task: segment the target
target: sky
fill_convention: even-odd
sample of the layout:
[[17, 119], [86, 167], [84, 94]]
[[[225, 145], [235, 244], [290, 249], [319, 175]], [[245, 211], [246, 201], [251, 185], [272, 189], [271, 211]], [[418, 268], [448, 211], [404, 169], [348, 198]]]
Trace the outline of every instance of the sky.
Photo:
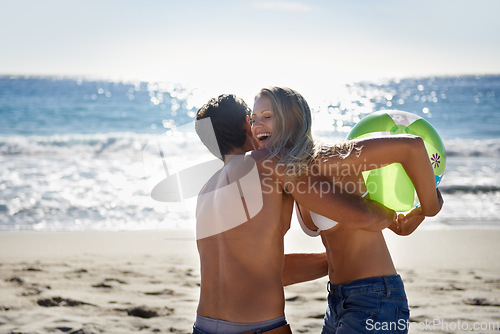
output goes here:
[[275, 1], [231, 0], [227, 1], [113, 0], [0, 0], [0, 74], [84, 76], [95, 78], [154, 80], [178, 83], [212, 94], [231, 92], [244, 95], [257, 92], [261, 87], [272, 85], [288, 86], [310, 94], [341, 83], [358, 80], [371, 80], [382, 77], [477, 74], [500, 74], [500, 0], [351, 0], [347, 1], [325, 0]]

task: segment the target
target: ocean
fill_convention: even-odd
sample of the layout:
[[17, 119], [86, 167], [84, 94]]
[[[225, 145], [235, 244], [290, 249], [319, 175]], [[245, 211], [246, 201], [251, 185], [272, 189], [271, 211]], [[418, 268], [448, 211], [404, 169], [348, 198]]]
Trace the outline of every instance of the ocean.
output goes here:
[[[150, 197], [151, 188], [164, 177], [166, 168], [170, 174], [214, 159], [204, 149], [191, 128], [200, 98], [196, 92], [180, 85], [154, 82], [124, 81], [120, 82], [48, 77], [16, 77], [2, 76], [0, 82], [0, 230], [134, 230], [194, 227], [193, 198], [182, 202], [159, 202]], [[400, 79], [349, 83], [335, 90], [325, 92], [321, 99], [309, 101], [313, 114], [313, 132], [316, 137], [329, 141], [343, 139], [356, 122], [374, 111], [396, 109], [411, 112], [427, 119], [439, 133], [445, 144], [448, 158], [445, 174], [440, 186], [445, 202], [443, 210], [420, 227], [424, 229], [500, 228], [500, 219], [496, 216], [500, 209], [500, 75], [484, 76], [434, 77]], [[164, 144], [163, 157], [158, 156], [158, 151], [149, 149], [160, 142]]]

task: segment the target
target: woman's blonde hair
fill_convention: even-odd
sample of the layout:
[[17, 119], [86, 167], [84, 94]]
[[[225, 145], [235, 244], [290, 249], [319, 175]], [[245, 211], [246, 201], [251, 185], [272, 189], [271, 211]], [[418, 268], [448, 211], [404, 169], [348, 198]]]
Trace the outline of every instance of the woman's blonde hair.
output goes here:
[[287, 176], [294, 178], [299, 176], [308, 171], [311, 166], [316, 162], [318, 158], [335, 155], [342, 157], [348, 156], [352, 150], [352, 144], [346, 143], [342, 143], [334, 145], [328, 145], [315, 143], [311, 132], [312, 118], [310, 109], [307, 102], [301, 94], [290, 88], [284, 87], [271, 87], [264, 88], [256, 95], [255, 100], [262, 96], [266, 96], [270, 99], [274, 117], [274, 129], [266, 147], [271, 153], [271, 158], [278, 157], [280, 163], [284, 164], [286, 168]]
[[299, 93], [292, 89], [285, 87], [271, 87], [264, 88], [256, 95], [255, 99], [265, 95], [270, 99], [274, 117], [274, 129], [266, 148], [270, 150], [271, 154], [271, 158], [279, 157], [279, 162], [285, 164], [288, 169], [293, 168], [297, 175], [300, 175], [307, 167], [313, 163], [315, 156], [315, 146], [311, 132], [311, 125], [312, 121], [310, 109], [305, 99]]

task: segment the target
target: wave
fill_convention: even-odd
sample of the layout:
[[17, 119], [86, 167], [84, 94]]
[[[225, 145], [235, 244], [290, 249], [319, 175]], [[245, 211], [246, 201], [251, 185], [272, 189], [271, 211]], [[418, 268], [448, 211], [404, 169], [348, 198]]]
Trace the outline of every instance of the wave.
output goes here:
[[500, 157], [500, 138], [484, 139], [462, 139], [454, 139], [444, 140], [445, 149], [446, 149], [447, 156], [452, 157], [458, 156], [459, 157]]
[[83, 155], [87, 154], [92, 155], [96, 155], [113, 152], [140, 152], [152, 135], [135, 134], [131, 133], [111, 133], [109, 134], [77, 134], [63, 135], [41, 136], [8, 136], [0, 137], [0, 155], [5, 156], [59, 155]]
[[492, 185], [455, 185], [451, 186], [439, 186], [439, 188], [442, 193], [451, 194], [460, 193], [473, 193], [471, 194], [487, 193], [500, 192], [500, 186]]
[[[0, 156], [65, 155], [78, 155], [103, 156], [111, 154], [123, 154], [127, 156], [140, 154], [149, 143], [165, 135], [159, 134], [146, 134], [126, 132], [126, 133], [80, 134], [73, 134], [42, 136], [0, 136]], [[448, 157], [500, 157], [500, 138], [486, 139], [459, 139], [444, 140], [446, 150]], [[188, 136], [184, 136], [177, 141], [179, 148], [178, 154], [186, 154], [186, 146], [195, 146], [201, 143], [194, 132]]]
[[61, 157], [66, 158], [109, 157], [126, 159], [127, 158], [141, 158], [146, 152], [155, 154], [157, 152], [149, 152], [151, 146], [156, 147], [160, 142], [165, 148], [164, 154], [181, 158], [197, 154], [201, 151], [205, 152], [206, 150], [194, 131], [169, 135], [165, 134], [112, 133], [100, 134], [77, 134], [42, 136], [0, 136], [0, 156], [21, 157], [47, 157], [54, 158]]

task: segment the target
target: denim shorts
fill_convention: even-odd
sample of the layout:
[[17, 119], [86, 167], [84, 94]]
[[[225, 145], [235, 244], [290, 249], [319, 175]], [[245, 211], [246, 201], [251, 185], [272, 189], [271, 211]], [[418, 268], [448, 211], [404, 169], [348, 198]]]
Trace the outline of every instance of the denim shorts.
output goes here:
[[326, 312], [322, 334], [382, 333], [387, 334], [398, 333], [408, 333], [409, 321], [409, 309], [403, 283], [399, 275], [366, 278], [338, 285], [328, 283], [328, 308]]

